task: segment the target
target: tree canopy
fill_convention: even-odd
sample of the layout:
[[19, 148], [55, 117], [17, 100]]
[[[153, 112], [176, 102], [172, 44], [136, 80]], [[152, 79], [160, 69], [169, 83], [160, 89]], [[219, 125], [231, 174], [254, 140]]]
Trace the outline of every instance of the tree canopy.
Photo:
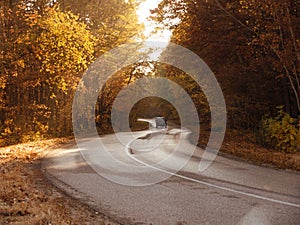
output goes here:
[[[284, 105], [286, 111], [295, 117], [299, 114], [299, 38], [300, 34], [299, 27], [299, 2], [287, 0], [282, 1], [262, 0], [238, 1], [214, 0], [210, 1], [200, 0], [195, 1], [185, 0], [174, 1], [170, 0], [163, 0], [157, 9], [152, 11], [152, 19], [172, 29], [173, 33], [171, 41], [189, 48], [205, 60], [215, 73], [223, 89], [229, 109], [229, 125], [247, 127], [256, 126], [259, 119], [277, 105]], [[181, 22], [175, 24], [169, 22], [176, 19]]]
[[[74, 91], [83, 73], [92, 62], [109, 50], [123, 44], [144, 38], [143, 25], [139, 23], [136, 11], [141, 1], [135, 0], [9, 0], [0, 2], [1, 39], [0, 46], [0, 108], [0, 134], [4, 143], [21, 141], [50, 136], [60, 136], [72, 134], [71, 114]], [[202, 58], [213, 71], [224, 93], [228, 112], [228, 128], [257, 131], [261, 125], [261, 121], [267, 113], [275, 116], [277, 106], [283, 105], [287, 115], [279, 111], [294, 127], [296, 122], [287, 116], [295, 118], [299, 115], [300, 86], [299, 81], [300, 63], [299, 56], [300, 32], [299, 1], [293, 0], [274, 1], [270, 0], [162, 0], [158, 7], [152, 11], [151, 19], [157, 24], [158, 29], [164, 28], [172, 31], [171, 41], [191, 50]], [[111, 108], [115, 98], [122, 89], [144, 76], [161, 76], [170, 79], [183, 87], [193, 100], [203, 124], [210, 126], [210, 113], [206, 97], [195, 81], [182, 71], [168, 65], [152, 62], [140, 62], [119, 71], [108, 80], [101, 90], [96, 108], [95, 120], [99, 128], [109, 130]], [[158, 111], [162, 114], [175, 120], [179, 120], [176, 110], [166, 102], [156, 98], [149, 98], [138, 103], [131, 113], [135, 119], [143, 110], [150, 115], [154, 114], [150, 107], [167, 109]]]
[[72, 134], [71, 115], [71, 110], [73, 95], [78, 82], [88, 65], [104, 52], [121, 44], [129, 42], [142, 35], [142, 27], [139, 23], [135, 11], [138, 4], [134, 1], [125, 2], [121, 0], [107, 1], [94, 0], [88, 1], [16, 0], [0, 1], [1, 41], [0, 45], [1, 57], [0, 66], [1, 70], [0, 79], [0, 105], [1, 109], [0, 118], [0, 134], [4, 144], [34, 139], [46, 136], [55, 136], [68, 135]]

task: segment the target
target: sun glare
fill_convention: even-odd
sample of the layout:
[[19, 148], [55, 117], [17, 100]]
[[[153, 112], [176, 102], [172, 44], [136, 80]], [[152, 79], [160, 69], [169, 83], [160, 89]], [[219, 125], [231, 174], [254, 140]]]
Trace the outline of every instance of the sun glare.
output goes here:
[[[149, 17], [151, 14], [150, 9], [155, 9], [162, 0], [145, 0], [144, 3], [143, 1], [137, 11], [137, 14], [139, 18], [140, 23], [144, 24], [145, 27], [144, 34], [146, 38], [146, 41], [157, 42], [159, 42], [159, 45], [165, 47], [167, 46], [170, 40], [170, 38], [172, 34], [170, 30], [166, 29], [159, 30], [158, 32], [154, 32], [156, 31], [156, 27], [155, 22], [150, 20]], [[162, 52], [163, 51], [155, 50], [150, 54], [150, 58], [153, 60], [157, 60], [160, 56]]]
[[154, 22], [147, 18], [151, 15], [150, 11], [151, 9], [155, 9], [162, 0], [147, 0], [142, 3], [137, 11], [137, 14], [139, 18], [140, 23], [143, 23], [145, 27], [144, 35], [146, 36], [148, 41], [159, 41], [168, 42], [170, 39], [171, 33], [169, 30], [165, 29], [154, 34], [152, 33], [155, 31], [155, 27], [156, 27]]

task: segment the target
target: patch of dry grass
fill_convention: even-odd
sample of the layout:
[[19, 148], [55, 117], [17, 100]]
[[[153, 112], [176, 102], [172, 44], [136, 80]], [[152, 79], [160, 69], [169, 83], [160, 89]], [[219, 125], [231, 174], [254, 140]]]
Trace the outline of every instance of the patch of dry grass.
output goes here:
[[282, 169], [300, 170], [300, 152], [290, 153], [281, 152], [277, 150], [272, 149], [263, 147], [257, 144], [252, 141], [253, 138], [251, 134], [244, 133], [242, 134], [237, 132], [231, 131], [227, 131], [225, 139], [222, 146], [221, 151], [235, 157], [251, 162], [255, 164], [260, 165]]
[[116, 224], [103, 215], [63, 194], [49, 183], [44, 177], [40, 169], [40, 162], [44, 152], [50, 147], [56, 147], [71, 140], [68, 139], [55, 139], [50, 140], [11, 146], [0, 148], [0, 224], [23, 224], [34, 225], [79, 224], [94, 224], [101, 225]]

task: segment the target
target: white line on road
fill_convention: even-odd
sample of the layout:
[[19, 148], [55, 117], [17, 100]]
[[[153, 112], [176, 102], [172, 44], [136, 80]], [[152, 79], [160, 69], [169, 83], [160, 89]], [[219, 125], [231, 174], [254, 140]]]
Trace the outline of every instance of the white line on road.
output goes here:
[[187, 180], [201, 184], [212, 187], [231, 192], [251, 197], [268, 201], [281, 204], [290, 206], [300, 208], [300, 205], [298, 204], [288, 202], [274, 199], [255, 194], [253, 194], [246, 192], [240, 191], [222, 186], [216, 185], [208, 182], [202, 181], [188, 177], [178, 174], [170, 172], [148, 164], [140, 160], [135, 158], [130, 152], [130, 146], [133, 141], [135, 141], [135, 139], [131, 141], [126, 145], [126, 152], [129, 157], [130, 157], [134, 160], [144, 165], [154, 169], [171, 175]]

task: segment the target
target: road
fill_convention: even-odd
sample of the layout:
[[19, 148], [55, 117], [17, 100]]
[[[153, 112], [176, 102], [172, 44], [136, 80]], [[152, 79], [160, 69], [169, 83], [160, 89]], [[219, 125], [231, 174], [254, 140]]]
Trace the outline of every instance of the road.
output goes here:
[[[52, 152], [44, 159], [42, 167], [47, 177], [56, 185], [74, 197], [88, 204], [122, 224], [174, 225], [187, 224], [203, 225], [207, 224], [268, 225], [277, 225], [299, 224], [300, 218], [300, 176], [299, 172], [284, 171], [261, 167], [239, 161], [217, 156], [208, 169], [203, 172], [198, 173], [198, 166], [204, 151], [197, 147], [190, 160], [186, 163], [185, 146], [181, 146], [177, 152], [172, 150], [178, 146], [179, 139], [174, 135], [160, 134], [148, 136], [141, 132], [136, 136], [145, 137], [133, 140], [131, 135], [124, 133], [119, 133], [119, 139], [114, 135], [107, 135], [100, 138], [108, 152], [115, 158], [123, 162], [137, 166], [153, 167], [157, 172], [148, 173], [142, 170], [141, 174], [129, 170], [124, 171], [124, 167], [116, 165], [112, 168], [98, 167], [93, 162], [100, 156], [94, 151], [85, 150], [80, 152], [74, 141]], [[81, 140], [87, 147], [96, 138], [91, 137]], [[172, 155], [161, 167], [158, 163]], [[175, 174], [179, 164], [184, 165], [182, 169]], [[144, 186], [138, 184], [144, 182], [153, 184]], [[131, 186], [122, 184], [132, 182]], [[119, 181], [119, 184], [110, 180]], [[124, 142], [129, 142], [125, 147]]]

